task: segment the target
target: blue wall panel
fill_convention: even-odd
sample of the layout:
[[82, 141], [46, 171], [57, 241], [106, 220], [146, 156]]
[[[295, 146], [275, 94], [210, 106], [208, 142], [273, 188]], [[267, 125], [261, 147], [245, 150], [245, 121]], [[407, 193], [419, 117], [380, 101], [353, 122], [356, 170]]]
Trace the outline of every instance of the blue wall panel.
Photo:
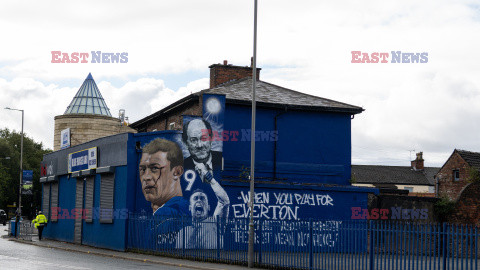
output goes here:
[[[303, 183], [326, 183], [344, 185], [349, 185], [351, 158], [351, 120], [349, 114], [308, 112], [275, 110], [258, 108], [257, 113], [256, 129], [259, 134], [256, 143], [256, 178], [273, 180], [275, 137], [277, 138], [276, 171], [276, 180]], [[251, 108], [228, 104], [225, 116], [225, 130], [232, 132], [238, 131], [237, 139], [230, 136], [228, 141], [224, 142], [224, 159], [225, 165], [224, 178], [238, 178], [242, 167], [250, 167], [250, 140], [249, 133], [251, 126]], [[277, 123], [277, 134], [275, 134], [275, 118], [278, 114]]]
[[[71, 215], [72, 211], [75, 207], [76, 181], [76, 178], [71, 178], [65, 175], [59, 177], [58, 198], [58, 205], [59, 209], [58, 216], [58, 222], [53, 222], [49, 221], [48, 225], [44, 230], [45, 237], [67, 242], [73, 242], [74, 236], [74, 217]], [[51, 216], [53, 211], [51, 211], [50, 214]]]
[[[109, 224], [105, 223], [100, 223], [100, 218], [94, 210], [94, 218], [92, 223], [83, 222], [83, 236], [82, 243], [87, 245], [118, 250], [124, 250], [126, 241], [125, 235], [126, 227], [126, 220], [128, 217], [128, 210], [126, 205], [128, 192], [127, 185], [127, 166], [120, 166], [115, 168], [114, 210], [114, 218], [113, 223]], [[99, 209], [100, 205], [100, 196], [101, 174], [97, 174], [95, 177], [94, 204], [94, 209]]]

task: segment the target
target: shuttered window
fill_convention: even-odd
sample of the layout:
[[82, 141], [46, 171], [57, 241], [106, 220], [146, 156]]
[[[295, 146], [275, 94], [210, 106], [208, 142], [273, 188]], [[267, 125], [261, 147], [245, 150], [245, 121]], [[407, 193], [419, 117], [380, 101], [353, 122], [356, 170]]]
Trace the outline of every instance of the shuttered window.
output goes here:
[[113, 223], [113, 216], [114, 194], [114, 174], [110, 173], [101, 174], [100, 187], [100, 223]]
[[[78, 211], [82, 209], [83, 207], [84, 185], [84, 181], [83, 178], [77, 178], [76, 188], [75, 203], [75, 207]], [[82, 238], [82, 218], [81, 213], [80, 211], [80, 216], [73, 216], [75, 217], [74, 226], [74, 243], [81, 244]], [[77, 214], [78, 215], [79, 211]]]
[[55, 211], [57, 213], [53, 213], [51, 217], [52, 222], [57, 222], [58, 218], [58, 196], [59, 196], [58, 189], [58, 182], [55, 182], [51, 183], [51, 206], [50, 204], [51, 209], [56, 209], [51, 211]]
[[48, 221], [50, 219], [49, 215], [50, 211], [49, 212], [50, 196], [50, 183], [44, 183], [43, 186], [43, 191], [42, 206], [42, 210]]
[[95, 176], [89, 176], [86, 178], [85, 199], [85, 207], [86, 213], [85, 217], [86, 219], [85, 221], [89, 223], [94, 221], [93, 220], [93, 209], [94, 189], [94, 184]]

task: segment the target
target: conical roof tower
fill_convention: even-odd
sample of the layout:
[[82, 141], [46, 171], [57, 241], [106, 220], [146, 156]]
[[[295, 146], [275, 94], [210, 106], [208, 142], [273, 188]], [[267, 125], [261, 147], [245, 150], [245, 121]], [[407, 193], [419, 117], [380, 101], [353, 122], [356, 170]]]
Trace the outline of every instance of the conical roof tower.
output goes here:
[[[120, 133], [131, 132], [136, 133], [136, 131], [127, 126], [117, 118], [112, 117], [110, 111], [95, 82], [90, 72], [87, 77], [73, 98], [63, 115], [55, 116], [54, 151], [88, 142], [102, 137], [114, 135]], [[70, 137], [62, 138], [62, 130], [70, 129]]]
[[109, 116], [111, 117], [111, 113], [104, 100], [90, 72], [80, 88], [77, 92], [70, 104], [65, 111], [64, 115], [71, 114], [89, 114]]

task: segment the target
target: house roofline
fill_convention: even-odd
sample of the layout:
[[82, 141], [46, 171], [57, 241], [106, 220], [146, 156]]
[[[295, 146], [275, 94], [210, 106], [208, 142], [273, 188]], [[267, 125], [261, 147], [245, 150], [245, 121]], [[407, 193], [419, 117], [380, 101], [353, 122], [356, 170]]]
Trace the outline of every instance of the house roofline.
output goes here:
[[379, 184], [383, 184], [396, 185], [400, 185], [417, 186], [435, 186], [435, 184], [416, 184], [408, 183], [398, 182], [393, 183], [389, 182], [360, 182], [358, 181], [354, 184], [372, 184], [370, 185]]
[[451, 155], [449, 157], [434, 176], [435, 180], [436, 179], [438, 174], [445, 166], [453, 156], [456, 152], [460, 158], [468, 165], [471, 167], [471, 165], [458, 153], [458, 149], [455, 148]]
[[148, 122], [158, 116], [168, 112], [178, 107], [188, 103], [194, 101], [196, 96], [198, 98], [200, 92], [196, 92], [189, 95], [175, 102], [160, 110], [141, 119], [129, 125], [130, 127], [135, 128], [144, 123]]
[[[256, 102], [257, 105], [262, 107], [269, 108], [274, 108], [299, 110], [318, 111], [324, 112], [347, 113], [352, 115], [361, 113], [366, 110], [360, 107], [344, 103], [299, 92], [305, 95], [322, 99], [336, 102], [336, 103], [350, 106], [353, 108], [346, 108], [326, 106], [308, 106], [285, 104], [274, 103], [264, 102]], [[158, 116], [168, 112], [180, 106], [188, 103], [194, 100], [204, 94], [208, 94], [208, 91], [215, 88], [209, 88], [191, 94], [171, 104], [164, 108], [129, 125], [130, 127], [135, 128], [153, 119]], [[230, 104], [243, 105], [247, 106], [252, 104], [250, 100], [245, 100], [231, 99], [227, 98], [226, 103]], [[298, 92], [287, 88], [258, 80], [260, 82], [282, 88], [289, 91]], [[236, 83], [247, 78], [245, 78], [226, 83], [220, 86]]]

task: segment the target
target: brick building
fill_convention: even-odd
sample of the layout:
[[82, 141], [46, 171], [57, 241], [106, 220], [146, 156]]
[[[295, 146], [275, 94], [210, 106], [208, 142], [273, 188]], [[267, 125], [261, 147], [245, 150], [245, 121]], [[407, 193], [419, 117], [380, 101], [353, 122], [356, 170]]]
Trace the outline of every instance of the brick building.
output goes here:
[[455, 149], [451, 155], [440, 169], [436, 176], [438, 195], [439, 198], [445, 196], [452, 200], [457, 200], [459, 197], [462, 191], [470, 182], [471, 174], [473, 170], [480, 170], [480, 153]]
[[455, 223], [466, 224], [473, 224], [480, 225], [480, 199], [478, 195], [480, 194], [480, 183], [468, 183], [460, 194], [456, 203], [455, 208], [452, 214], [449, 218], [449, 222]]
[[411, 166], [392, 166], [370, 165], [352, 165], [352, 174], [353, 186], [374, 187], [384, 189], [405, 190], [409, 190], [409, 196], [418, 196], [435, 197], [435, 192], [434, 177], [440, 168], [436, 167], [424, 167], [423, 153], [419, 152], [415, 160], [411, 161]]

